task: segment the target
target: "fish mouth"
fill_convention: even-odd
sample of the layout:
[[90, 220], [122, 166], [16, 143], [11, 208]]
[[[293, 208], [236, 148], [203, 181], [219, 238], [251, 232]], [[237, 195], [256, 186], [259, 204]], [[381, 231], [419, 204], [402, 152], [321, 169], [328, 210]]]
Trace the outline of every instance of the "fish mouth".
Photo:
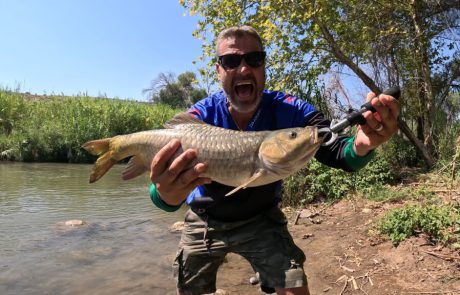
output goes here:
[[300, 162], [304, 164], [316, 154], [318, 147], [320, 144], [321, 143], [317, 142], [310, 151], [303, 156], [299, 161]]
[[234, 86], [234, 93], [239, 97], [244, 99], [247, 98], [252, 97], [255, 91], [255, 83], [251, 80], [241, 80], [243, 81], [238, 81]]

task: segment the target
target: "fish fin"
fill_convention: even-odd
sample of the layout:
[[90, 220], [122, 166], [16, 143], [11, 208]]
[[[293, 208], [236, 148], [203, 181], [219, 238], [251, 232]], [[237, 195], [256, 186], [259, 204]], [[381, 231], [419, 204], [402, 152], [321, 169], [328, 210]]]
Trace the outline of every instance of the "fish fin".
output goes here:
[[226, 194], [225, 196], [228, 196], [236, 192], [241, 189], [245, 189], [249, 184], [257, 180], [258, 178], [263, 176], [264, 174], [265, 176], [266, 171], [262, 169], [258, 169], [255, 174], [254, 174], [245, 182], [231, 191]]
[[108, 151], [98, 158], [95, 164], [91, 173], [89, 182], [92, 183], [96, 181], [102, 177], [117, 161], [111, 157], [111, 153], [112, 152]]
[[207, 124], [202, 121], [198, 119], [191, 114], [185, 112], [181, 112], [176, 115], [171, 119], [164, 124], [165, 129], [166, 128], [175, 128], [179, 125], [186, 124]]
[[110, 144], [111, 138], [104, 138], [106, 139], [102, 139], [89, 141], [83, 144], [82, 147], [83, 148], [91, 154], [94, 155], [99, 155], [104, 153], [108, 151], [110, 147]]
[[124, 180], [128, 180], [136, 177], [144, 173], [144, 172], [148, 170], [146, 169], [142, 160], [139, 156], [133, 156], [129, 161], [126, 168], [125, 169], [122, 173], [122, 179]]

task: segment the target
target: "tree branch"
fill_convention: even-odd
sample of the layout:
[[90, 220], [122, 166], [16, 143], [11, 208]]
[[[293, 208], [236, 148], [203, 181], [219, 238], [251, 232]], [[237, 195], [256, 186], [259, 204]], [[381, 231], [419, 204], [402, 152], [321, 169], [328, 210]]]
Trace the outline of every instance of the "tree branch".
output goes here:
[[[331, 48], [332, 52], [337, 59], [341, 62], [348, 66], [363, 82], [367, 86], [375, 93], [381, 93], [382, 91], [368, 75], [357, 65], [347, 56], [342, 51], [337, 44], [326, 26], [315, 16], [313, 16], [312, 19], [317, 24], [321, 31], [325, 39], [328, 43]], [[400, 129], [414, 145], [420, 153], [424, 159], [426, 164], [430, 168], [434, 166], [435, 162], [433, 158], [421, 141], [414, 135], [412, 131], [404, 120], [400, 116], [398, 119], [398, 124]]]

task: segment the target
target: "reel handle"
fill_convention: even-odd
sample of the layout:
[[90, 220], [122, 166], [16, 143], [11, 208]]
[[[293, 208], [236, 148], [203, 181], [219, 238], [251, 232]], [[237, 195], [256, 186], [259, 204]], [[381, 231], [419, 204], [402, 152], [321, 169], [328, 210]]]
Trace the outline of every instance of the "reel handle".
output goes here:
[[[395, 98], [395, 99], [399, 99], [401, 93], [400, 88], [399, 86], [395, 86], [385, 90], [382, 94], [389, 95]], [[375, 108], [374, 108], [369, 101], [361, 106], [360, 112], [362, 113], [369, 110], [370, 111], [373, 113], [376, 112]]]

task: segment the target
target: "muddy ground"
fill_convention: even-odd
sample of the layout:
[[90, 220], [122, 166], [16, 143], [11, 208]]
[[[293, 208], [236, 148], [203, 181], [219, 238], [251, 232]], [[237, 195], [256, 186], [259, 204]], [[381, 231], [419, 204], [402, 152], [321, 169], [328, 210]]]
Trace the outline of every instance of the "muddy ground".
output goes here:
[[[286, 214], [290, 220], [290, 230], [297, 245], [301, 247], [308, 257], [305, 267], [312, 295], [321, 294], [327, 295], [364, 294], [382, 295], [399, 294], [460, 294], [460, 253], [434, 245], [423, 237], [415, 237], [405, 241], [397, 247], [372, 233], [373, 221], [390, 208], [402, 204], [387, 204], [358, 200], [344, 200], [328, 206], [320, 205], [304, 209], [301, 217], [297, 219], [297, 211], [287, 209]], [[220, 294], [262, 294], [258, 285], [252, 286], [249, 282], [249, 278], [254, 275], [248, 263], [237, 255], [230, 255], [227, 262], [222, 266], [218, 274], [218, 286]]]

